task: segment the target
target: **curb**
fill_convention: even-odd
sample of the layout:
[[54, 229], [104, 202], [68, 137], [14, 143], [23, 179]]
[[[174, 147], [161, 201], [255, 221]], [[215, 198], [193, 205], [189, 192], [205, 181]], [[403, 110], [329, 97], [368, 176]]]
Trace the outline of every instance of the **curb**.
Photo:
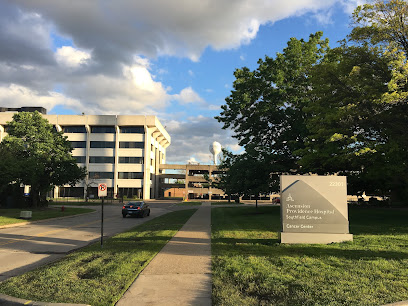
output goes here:
[[27, 305], [48, 306], [69, 306], [71, 305], [92, 306], [87, 304], [82, 304], [62, 303], [55, 303], [39, 302], [28, 300], [13, 297], [2, 294], [0, 294], [0, 305], [8, 306], [21, 305]]
[[29, 224], [34, 224], [48, 221], [52, 220], [56, 220], [63, 219], [75, 216], [79, 216], [88, 214], [95, 213], [96, 211], [95, 209], [95, 211], [78, 214], [60, 217], [51, 218], [33, 221], [26, 221], [28, 220], [18, 223], [10, 224], [6, 225], [2, 225], [1, 224], [0, 229], [14, 227], [21, 226]]
[[408, 306], [408, 300], [407, 301], [403, 301], [387, 304], [382, 306]]

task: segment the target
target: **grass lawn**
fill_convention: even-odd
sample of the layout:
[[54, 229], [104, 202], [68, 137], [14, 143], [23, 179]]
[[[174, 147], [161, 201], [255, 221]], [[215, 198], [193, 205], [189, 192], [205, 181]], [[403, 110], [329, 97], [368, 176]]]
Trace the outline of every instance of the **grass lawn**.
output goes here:
[[139, 226], [104, 241], [103, 249], [98, 242], [70, 254], [60, 261], [50, 264], [0, 283], [0, 292], [12, 296], [27, 299], [46, 302], [82, 303], [94, 305], [114, 305], [129, 287], [140, 272], [185, 223], [196, 210], [191, 209], [174, 212], [158, 217]]
[[[62, 206], [60, 205], [69, 206], [99, 206], [101, 205], [101, 201], [88, 201], [90, 202], [80, 201], [77, 202], [73, 201], [66, 202], [60, 201], [62, 202], [57, 201], [54, 201], [47, 203], [52, 206], [53, 205]], [[106, 202], [103, 204], [111, 204]]]
[[211, 205], [240, 205], [245, 203], [243, 202], [236, 203], [235, 201], [227, 202], [229, 201], [227, 201], [213, 201], [212, 200]]
[[26, 210], [32, 211], [32, 218], [27, 221], [34, 221], [46, 219], [66, 216], [79, 214], [94, 211], [93, 209], [79, 208], [74, 208], [70, 207], [65, 209], [63, 213], [60, 208], [32, 209], [0, 209], [0, 226], [25, 222], [28, 220], [23, 219], [19, 219], [20, 213], [21, 211]]
[[199, 201], [186, 201], [184, 202], [178, 203], [175, 205], [180, 206], [195, 206], [200, 205], [203, 203]]
[[[60, 206], [101, 206], [102, 202], [98, 200], [99, 201], [93, 201], [95, 200], [91, 201], [87, 201], [89, 202], [83, 201], [77, 201], [79, 202], [73, 201], [66, 201], [68, 202], [60, 201], [55, 201], [47, 203], [51, 206], [53, 205]], [[120, 205], [123, 203], [116, 200], [113, 201], [113, 202], [110, 200], [106, 200], [105, 202], [104, 200], [104, 205]], [[125, 200], [126, 203], [129, 200]]]
[[217, 208], [212, 210], [212, 233], [213, 305], [379, 305], [408, 299], [408, 210], [353, 208], [349, 209], [350, 231], [354, 236], [354, 242], [335, 243], [328, 245], [289, 245], [279, 244], [277, 232], [280, 231], [280, 207], [258, 207], [258, 213], [254, 207], [238, 207], [236, 208]]

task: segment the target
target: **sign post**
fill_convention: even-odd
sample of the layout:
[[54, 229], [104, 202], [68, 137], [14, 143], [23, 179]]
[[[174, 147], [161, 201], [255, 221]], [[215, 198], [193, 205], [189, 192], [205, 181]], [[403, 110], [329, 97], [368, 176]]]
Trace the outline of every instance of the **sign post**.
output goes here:
[[104, 197], [108, 196], [107, 195], [107, 184], [103, 183], [99, 184], [98, 185], [98, 195], [101, 199], [102, 197], [101, 215], [101, 247], [103, 247], [103, 231], [104, 213]]

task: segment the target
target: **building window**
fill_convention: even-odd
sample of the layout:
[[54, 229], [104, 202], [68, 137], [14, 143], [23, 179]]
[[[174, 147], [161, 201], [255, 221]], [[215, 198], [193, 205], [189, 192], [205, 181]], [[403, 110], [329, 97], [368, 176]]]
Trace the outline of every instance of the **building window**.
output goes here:
[[116, 131], [115, 126], [91, 126], [91, 133], [116, 133]]
[[113, 164], [114, 162], [114, 157], [106, 156], [90, 156], [89, 159], [89, 163], [104, 163]]
[[119, 142], [119, 148], [138, 148], [143, 149], [144, 147], [144, 142]]
[[63, 133], [87, 133], [85, 126], [63, 126], [62, 129]]
[[118, 178], [121, 179], [143, 179], [143, 172], [119, 172], [118, 174]]
[[86, 148], [86, 141], [70, 141], [71, 147], [74, 148]]
[[115, 142], [111, 141], [91, 141], [90, 143], [90, 147], [93, 148], [115, 148]]
[[112, 172], [89, 172], [89, 179], [113, 179], [114, 177], [114, 173]]
[[76, 163], [85, 163], [86, 161], [86, 157], [84, 156], [72, 156], [76, 159]]
[[155, 145], [151, 144], [151, 149], [152, 153], [154, 150], [154, 146]]
[[143, 164], [143, 157], [119, 157], [119, 163], [123, 163], [136, 164]]
[[124, 127], [119, 127], [120, 133], [131, 133], [140, 134], [144, 134], [144, 127], [142, 126], [122, 126]]

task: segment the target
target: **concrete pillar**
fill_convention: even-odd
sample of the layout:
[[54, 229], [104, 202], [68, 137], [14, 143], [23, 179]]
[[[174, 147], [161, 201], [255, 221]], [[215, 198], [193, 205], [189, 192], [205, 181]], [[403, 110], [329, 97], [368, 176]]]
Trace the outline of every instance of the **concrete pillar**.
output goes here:
[[115, 136], [115, 140], [114, 159], [114, 172], [113, 189], [114, 187], [113, 196], [115, 198], [117, 198], [118, 192], [118, 187], [117, 183], [118, 177], [118, 163], [119, 141], [119, 137], [120, 133], [119, 126], [116, 125], [115, 128], [116, 131]]
[[143, 189], [143, 200], [150, 199], [150, 181], [151, 157], [150, 159], [151, 153], [151, 137], [152, 131], [145, 124], [145, 129], [144, 140], [145, 144], [144, 153], [144, 168]]
[[[213, 180], [212, 173], [212, 168], [210, 165], [209, 170], [209, 178], [211, 182]], [[211, 201], [212, 197], [212, 192], [211, 185], [209, 185], [209, 201]]]
[[188, 198], [189, 196], [188, 190], [189, 178], [189, 167], [190, 166], [186, 165], [185, 183], [185, 198]]
[[84, 194], [84, 198], [85, 200], [88, 192], [89, 176], [89, 165], [90, 147], [90, 127], [87, 123], [85, 126], [87, 132], [86, 139], [86, 167], [88, 171], [85, 178]]
[[156, 198], [156, 199], [160, 197], [159, 182], [159, 176], [160, 156], [160, 146], [158, 143], [157, 146], [155, 149], [155, 162], [154, 160], [155, 169], [153, 178], [154, 180], [154, 198]]

